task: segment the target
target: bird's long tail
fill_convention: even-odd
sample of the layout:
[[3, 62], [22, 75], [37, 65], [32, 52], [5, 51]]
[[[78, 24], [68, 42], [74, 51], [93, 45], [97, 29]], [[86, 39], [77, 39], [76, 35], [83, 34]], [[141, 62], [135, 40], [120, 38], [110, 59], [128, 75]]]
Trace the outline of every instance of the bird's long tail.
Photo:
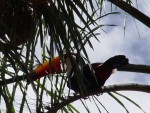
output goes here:
[[102, 66], [107, 68], [112, 69], [118, 68], [129, 63], [128, 61], [128, 57], [127, 59], [124, 55], [118, 55], [110, 58], [102, 64]]

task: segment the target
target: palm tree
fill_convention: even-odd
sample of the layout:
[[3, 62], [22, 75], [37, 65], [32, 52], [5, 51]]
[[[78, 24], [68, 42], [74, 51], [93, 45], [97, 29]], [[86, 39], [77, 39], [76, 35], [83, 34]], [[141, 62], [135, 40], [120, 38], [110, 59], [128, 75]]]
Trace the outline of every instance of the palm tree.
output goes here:
[[[0, 0], [0, 40], [1, 62], [1, 79], [0, 83], [1, 85], [0, 89], [1, 99], [3, 98], [6, 106], [6, 111], [10, 113], [19, 111], [20, 113], [26, 110], [33, 113], [32, 109], [31, 98], [29, 98], [31, 92], [28, 90], [35, 90], [35, 100], [32, 100], [36, 109], [35, 111], [41, 113], [47, 111], [52, 113], [61, 110], [66, 113], [68, 109], [73, 112], [74, 111], [78, 112], [74, 105], [73, 107], [70, 103], [83, 97], [96, 94], [103, 92], [109, 92], [112, 98], [116, 98], [111, 92], [123, 89], [128, 90], [135, 90], [149, 92], [150, 86], [146, 85], [123, 85], [116, 86], [116, 89], [112, 87], [105, 87], [101, 90], [97, 90], [93, 92], [88, 93], [74, 96], [70, 97], [71, 94], [69, 90], [67, 94], [65, 92], [66, 77], [64, 74], [51, 77], [47, 77], [32, 84], [33, 89], [25, 82], [28, 76], [35, 66], [36, 63], [41, 63], [48, 59], [52, 58], [56, 55], [62, 55], [64, 51], [68, 54], [75, 52], [79, 55], [82, 53], [86, 58], [89, 63], [87, 51], [86, 53], [85, 44], [89, 44], [92, 49], [94, 49], [91, 42], [90, 43], [90, 38], [93, 37], [98, 41], [99, 41], [97, 37], [100, 33], [96, 33], [97, 30], [106, 25], [99, 25], [97, 21], [104, 17], [111, 15], [116, 14], [116, 12], [112, 12], [107, 14], [103, 13], [103, 3], [106, 1], [100, 0], [94, 0], [96, 1], [88, 0], [23, 0]], [[150, 21], [149, 17], [139, 11], [132, 6], [130, 0], [125, 1], [119, 0], [107, 0], [111, 3], [117, 6], [125, 11], [149, 27]], [[148, 67], [149, 66], [137, 65], [129, 65], [119, 69], [125, 71], [132, 71], [137, 72], [150, 73]], [[19, 107], [16, 108], [15, 101], [18, 91], [20, 96], [21, 101]], [[45, 104], [44, 101], [45, 95], [49, 100], [49, 104]], [[79, 70], [75, 67], [76, 73], [80, 74]], [[96, 12], [100, 11], [100, 15]], [[128, 98], [121, 95], [125, 98], [129, 100]], [[118, 103], [122, 104], [121, 103], [118, 99]], [[51, 87], [47, 87], [48, 84]], [[129, 101], [133, 103], [133, 101]]]

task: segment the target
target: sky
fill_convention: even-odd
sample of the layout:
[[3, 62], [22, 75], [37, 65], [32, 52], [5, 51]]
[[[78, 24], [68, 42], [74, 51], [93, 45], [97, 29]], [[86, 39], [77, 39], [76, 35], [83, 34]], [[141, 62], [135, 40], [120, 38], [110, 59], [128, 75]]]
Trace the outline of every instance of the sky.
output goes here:
[[[125, 34], [124, 36], [124, 22], [125, 14], [122, 10], [122, 12], [122, 14], [109, 16], [105, 17], [101, 22], [101, 24], [107, 23], [111, 24], [114, 23], [118, 26], [112, 27], [104, 27], [105, 32], [100, 29], [96, 32], [98, 32], [102, 34], [98, 36], [99, 42], [93, 38], [92, 37], [91, 41], [93, 45], [94, 49], [93, 51], [88, 45], [86, 45], [86, 49], [90, 60], [92, 62], [103, 62], [109, 58], [116, 55], [120, 55], [120, 54], [124, 55], [129, 59], [129, 63], [134, 64], [143, 64], [150, 65], [150, 58], [149, 60], [150, 52], [150, 40], [149, 36], [150, 36], [150, 29], [129, 15], [127, 15]], [[120, 72], [118, 71], [109, 78], [105, 84], [106, 86], [116, 84], [131, 83], [150, 84], [150, 75], [148, 74], [137, 73], [125, 72]], [[141, 106], [143, 110], [147, 113], [149, 112], [150, 104], [150, 94], [141, 92], [127, 91], [121, 91], [118, 93], [120, 93], [128, 97], [134, 101], [139, 105]], [[126, 113], [125, 109], [121, 106], [111, 97], [106, 93], [103, 94], [97, 97], [101, 103], [105, 106], [109, 113]], [[141, 110], [131, 103], [125, 99], [118, 96], [117, 96], [123, 103], [126, 106], [130, 113], [143, 113], [142, 110]], [[138, 9], [145, 13], [145, 14], [149, 16], [150, 14], [150, 7], [149, 0], [142, 1], [138, 0]], [[90, 100], [82, 100], [85, 101], [91, 113], [99, 113], [98, 109], [94, 103], [91, 98], [91, 102]], [[81, 113], [87, 113], [86, 109], [84, 107], [80, 101], [76, 101], [72, 103]], [[104, 5], [106, 13], [110, 12], [110, 4], [106, 2], [107, 3]], [[18, 94], [16, 101], [16, 106], [18, 105], [19, 107], [19, 102], [21, 99]], [[102, 105], [98, 104], [102, 113], [108, 113], [100, 106]], [[30, 104], [34, 106], [35, 104], [32, 99], [34, 98], [30, 99]], [[32, 96], [33, 91], [31, 94], [29, 98], [33, 97]], [[120, 9], [118, 9], [114, 11], [121, 11]], [[27, 113], [26, 109], [24, 113]], [[29, 89], [29, 91], [31, 90], [33, 89]], [[115, 9], [115, 7], [112, 8]]]
[[[124, 32], [124, 23], [125, 13], [121, 10], [122, 14], [114, 16], [109, 16], [104, 19], [103, 20], [104, 23], [114, 23], [118, 25], [118, 26], [113, 27], [109, 27], [103, 28], [108, 32], [106, 33], [101, 30], [98, 31], [102, 34], [98, 37], [101, 43], [97, 42], [94, 38], [91, 41], [93, 45], [94, 49], [94, 52], [87, 44], [86, 49], [87, 51], [91, 62], [103, 62], [109, 58], [116, 55], [120, 55], [120, 54], [124, 55], [129, 59], [129, 63], [134, 64], [143, 64], [150, 65], [150, 58], [149, 60], [150, 52], [150, 37], [149, 39], [150, 33], [149, 28], [144, 25], [129, 15], [126, 15], [127, 19], [126, 22], [125, 35]], [[126, 83], [131, 83], [150, 84], [150, 78], [149, 74], [136, 73], [126, 72], [119, 72], [119, 71], [114, 74], [106, 81], [105, 85], [121, 84]], [[146, 93], [130, 91], [121, 91], [118, 93], [120, 93], [128, 97], [134, 101], [139, 105], [140, 105], [145, 112], [150, 112], [150, 94]], [[105, 105], [105, 106], [110, 113], [126, 113], [125, 109], [121, 106], [113, 99], [107, 94], [106, 93], [104, 94], [99, 96], [98, 98], [103, 105]], [[138, 4], [137, 5], [139, 10], [143, 12], [147, 15], [149, 16], [150, 14], [150, 5], [148, 0], [143, 1], [137, 0]], [[122, 101], [129, 111], [131, 113], [143, 113], [143, 111], [138, 108], [134, 105], [128, 101], [124, 99], [119, 97]], [[94, 103], [95, 102], [89, 102], [91, 101], [87, 100], [86, 101], [91, 113], [99, 113]], [[72, 103], [79, 108], [82, 112], [86, 113], [87, 111], [81, 107], [79, 103], [77, 102]], [[109, 8], [109, 4], [105, 4], [105, 12], [109, 12], [108, 6]], [[107, 113], [102, 107], [101, 109], [102, 113]], [[119, 9], [116, 10], [120, 11]], [[99, 106], [101, 106], [100, 103]]]

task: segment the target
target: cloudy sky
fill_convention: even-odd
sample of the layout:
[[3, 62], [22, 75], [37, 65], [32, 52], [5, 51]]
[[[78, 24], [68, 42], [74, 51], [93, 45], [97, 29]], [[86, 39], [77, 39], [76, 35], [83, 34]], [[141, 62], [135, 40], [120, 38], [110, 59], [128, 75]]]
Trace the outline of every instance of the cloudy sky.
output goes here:
[[[129, 62], [133, 64], [143, 64], [150, 65], [150, 57], [149, 59], [150, 53], [150, 29], [132, 17], [128, 15], [127, 16], [125, 34], [124, 36], [124, 22], [125, 14], [122, 10], [122, 14], [118, 15], [107, 16], [103, 21], [104, 23], [108, 23], [110, 24], [114, 23], [118, 25], [119, 26], [113, 27], [105, 27], [106, 32], [108, 33], [105, 33], [101, 30], [98, 31], [102, 34], [99, 37], [100, 43], [95, 40], [96, 39], [91, 39], [92, 42], [94, 47], [94, 52], [87, 44], [86, 48], [91, 62], [103, 62], [112, 56], [122, 54], [129, 58]], [[118, 72], [114, 74], [107, 80], [107, 81], [105, 85], [109, 85], [127, 83], [135, 83], [146, 84], [150, 84], [150, 75], [148, 74], [135, 73], [123, 72]], [[134, 101], [142, 107], [147, 113], [150, 112], [150, 94], [139, 92], [123, 91], [125, 92], [120, 92], [120, 93], [125, 95]], [[98, 98], [105, 106], [110, 113], [126, 113], [125, 109], [121, 106], [113, 99], [107, 94], [104, 94], [98, 97]], [[143, 12], [147, 15], [149, 16], [150, 14], [150, 7], [149, 0], [145, 0], [143, 1], [137, 0], [138, 4], [137, 5], [139, 10]], [[143, 113], [141, 110], [134, 105], [122, 98], [118, 98], [121, 99], [125, 106], [126, 106], [130, 113]], [[88, 106], [92, 113], [99, 113], [94, 103], [95, 102], [86, 101]], [[87, 112], [85, 109], [81, 108], [79, 102], [74, 102], [74, 105], [79, 106], [80, 111], [85, 112], [83, 113]], [[105, 11], [108, 12], [111, 10], [107, 7], [110, 7], [110, 4], [105, 4]], [[106, 112], [102, 107], [102, 113]], [[120, 11], [119, 9], [116, 10]], [[135, 3], [136, 0], [134, 0]], [[101, 106], [100, 103], [99, 106]]]

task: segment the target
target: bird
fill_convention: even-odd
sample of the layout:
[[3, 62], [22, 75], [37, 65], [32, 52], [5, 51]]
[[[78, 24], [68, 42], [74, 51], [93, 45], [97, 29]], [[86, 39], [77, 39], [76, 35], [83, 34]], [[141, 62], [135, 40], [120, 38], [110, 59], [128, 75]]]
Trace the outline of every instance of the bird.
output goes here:
[[[114, 73], [116, 69], [121, 67], [122, 66], [127, 65], [129, 62], [125, 55], [117, 55], [115, 56], [110, 58], [103, 63], [96, 63], [88, 64], [84, 63], [81, 67], [82, 67], [82, 72], [81, 76], [82, 76], [81, 78], [83, 79], [84, 87], [85, 87], [87, 91], [93, 90], [99, 88], [104, 85], [106, 81], [111, 75], [112, 74]], [[78, 80], [75, 74], [73, 74], [71, 70], [73, 69], [73, 67], [70, 62], [69, 58], [70, 57], [66, 58], [66, 63], [68, 68], [69, 67], [67, 71], [68, 73], [68, 80], [67, 84], [68, 88], [72, 89], [75, 93], [80, 93], [81, 91], [79, 87]], [[74, 57], [73, 55], [74, 60], [76, 59], [75, 55]]]
[[[75, 54], [71, 54], [70, 56], [66, 54], [64, 54], [63, 57], [62, 57], [59, 56], [55, 57], [51, 60], [47, 61], [42, 64], [38, 66], [32, 71], [31, 72], [29, 79], [27, 81], [29, 84], [31, 80], [34, 81], [40, 78], [49, 74], [53, 74], [58, 73], [56, 74], [64, 73], [63, 69], [62, 68], [62, 61], [61, 63], [62, 58], [63, 58], [65, 66], [66, 64], [66, 73], [68, 78], [67, 83], [67, 87], [72, 90], [76, 93], [80, 93], [81, 92], [81, 88], [80, 88], [76, 72], [74, 66], [78, 66], [77, 67], [81, 72], [81, 76], [80, 78], [82, 79], [84, 86], [87, 91], [93, 90], [97, 88], [99, 88], [104, 85], [107, 79], [114, 73], [116, 69], [128, 64], [129, 64], [129, 62], [128, 57], [127, 59], [125, 55], [117, 55], [110, 58], [103, 63], [99, 63], [99, 62], [89, 64], [85, 62], [84, 58], [82, 56]], [[75, 63], [72, 63], [73, 62]]]

